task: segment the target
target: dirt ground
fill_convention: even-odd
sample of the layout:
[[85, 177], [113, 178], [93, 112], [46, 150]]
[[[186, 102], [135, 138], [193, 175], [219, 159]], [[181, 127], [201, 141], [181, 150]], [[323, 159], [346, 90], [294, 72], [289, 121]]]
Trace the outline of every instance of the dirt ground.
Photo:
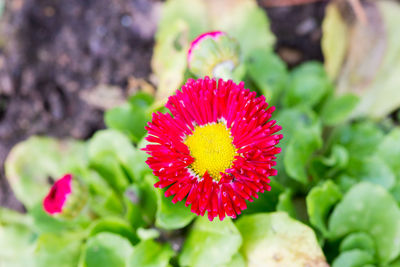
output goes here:
[[[142, 78], [150, 82], [150, 62], [161, 1], [153, 0], [7, 0], [5, 11], [0, 22], [0, 205], [23, 211], [22, 205], [15, 199], [5, 179], [3, 164], [10, 149], [18, 142], [34, 134], [85, 139], [90, 137], [95, 131], [104, 127], [102, 106], [93, 102], [92, 92], [97, 92], [100, 85], [113, 86], [116, 96], [125, 97], [129, 90], [129, 81], [133, 78]], [[277, 36], [277, 52], [290, 66], [294, 66], [306, 60], [322, 60], [320, 45], [321, 27], [326, 1], [317, 3], [290, 7], [264, 8], [270, 18], [272, 30]], [[263, 1], [258, 2], [263, 7]]]

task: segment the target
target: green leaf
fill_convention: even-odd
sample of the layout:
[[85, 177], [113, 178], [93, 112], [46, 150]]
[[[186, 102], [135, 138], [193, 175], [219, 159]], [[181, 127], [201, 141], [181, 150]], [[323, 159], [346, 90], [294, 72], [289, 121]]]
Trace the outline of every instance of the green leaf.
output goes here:
[[394, 185], [396, 180], [395, 174], [382, 158], [376, 156], [372, 156], [361, 160], [363, 161], [357, 160], [353, 160], [348, 169], [347, 172], [351, 177], [356, 177], [358, 181], [367, 181], [375, 184], [380, 185], [387, 189], [391, 189]]
[[289, 217], [286, 213], [278, 212], [274, 213], [265, 213], [248, 216], [244, 216], [239, 219], [236, 224], [243, 238], [243, 244], [241, 250], [247, 262], [247, 267], [261, 266], [324, 266], [326, 263], [325, 258], [319, 246], [314, 233], [309, 227]]
[[398, 180], [400, 180], [400, 163], [398, 159], [400, 158], [400, 128], [395, 128], [387, 135], [384, 138], [377, 148], [377, 155], [389, 166], [390, 166], [393, 171], [396, 175]]
[[110, 217], [108, 218], [102, 218], [93, 222], [88, 228], [89, 232], [89, 236], [93, 236], [103, 232], [107, 232], [119, 235], [129, 240], [132, 244], [136, 244], [139, 240], [136, 234], [130, 225], [124, 220], [119, 218], [114, 217]]
[[142, 152], [135, 149], [128, 138], [120, 132], [115, 130], [102, 130], [104, 131], [99, 131], [90, 139], [88, 147], [90, 164], [95, 170], [99, 172], [104, 179], [108, 182], [108, 184], [118, 192], [123, 193], [130, 182], [134, 179], [140, 180], [142, 172], [148, 169], [144, 161], [142, 161]]
[[132, 185], [126, 190], [125, 195], [127, 210], [126, 218], [129, 220], [134, 227], [144, 226], [148, 225], [153, 224], [156, 215], [158, 200], [157, 189], [153, 186], [155, 182], [155, 176], [147, 174], [143, 179], [141, 183]]
[[275, 180], [270, 180], [271, 191], [265, 192], [261, 194], [259, 194], [257, 199], [254, 199], [254, 201], [247, 205], [247, 209], [243, 210], [241, 214], [246, 215], [255, 213], [266, 212], [275, 211], [277, 205], [279, 201], [279, 197], [282, 192], [284, 192], [284, 187], [281, 185]]
[[129, 257], [127, 266], [136, 267], [138, 266], [143, 267], [167, 267], [171, 258], [175, 254], [171, 248], [168, 244], [162, 245], [152, 240], [147, 240], [139, 243], [134, 249], [133, 253]]
[[364, 121], [346, 125], [339, 128], [333, 133], [331, 143], [334, 144], [340, 144], [348, 150], [350, 157], [360, 159], [375, 153], [382, 140], [384, 136], [382, 131], [377, 125], [370, 121]]
[[[208, 10], [212, 15], [211, 20], [213, 23], [212, 27], [215, 29], [219, 29], [226, 32], [233, 37], [239, 42], [244, 57], [247, 58], [252, 54], [254, 50], [267, 48], [272, 52], [275, 41], [275, 37], [271, 32], [268, 19], [264, 11], [258, 6], [256, 1], [252, 0], [232, 1], [227, 0], [223, 1], [219, 1], [217, 5], [214, 0], [208, 3]], [[221, 11], [223, 7], [224, 12]]]
[[173, 196], [167, 198], [164, 195], [165, 190], [161, 190], [157, 189], [158, 201], [158, 206], [156, 216], [156, 226], [163, 229], [171, 230], [178, 229], [182, 228], [186, 226], [195, 218], [195, 214], [190, 211], [190, 207], [186, 207], [182, 201], [177, 202], [176, 204], [172, 203]]
[[367, 252], [362, 250], [354, 249], [355, 250], [351, 250], [343, 252], [335, 259], [332, 265], [332, 267], [355, 267], [364, 266], [368, 264], [374, 263], [374, 260], [372, 255]]
[[317, 149], [321, 148], [322, 145], [321, 128], [319, 124], [313, 126], [308, 128], [298, 129], [294, 135], [289, 142], [284, 157], [284, 164], [287, 172], [290, 177], [306, 185], [309, 181], [309, 178], [306, 169], [312, 155]]
[[77, 174], [84, 181], [88, 188], [89, 193], [88, 206], [94, 213], [100, 216], [117, 216], [122, 214], [124, 210], [123, 204], [120, 198], [116, 193], [107, 183], [104, 179], [102, 179], [98, 173], [92, 170], [86, 169], [81, 169]]
[[261, 89], [262, 93], [266, 98], [266, 100], [269, 104], [276, 103], [280, 94], [285, 87], [288, 74], [286, 67], [284, 63], [278, 56], [273, 53], [268, 49], [264, 48], [264, 49], [253, 50], [250, 52], [249, 59], [246, 63], [249, 75], [256, 85]]
[[292, 218], [296, 218], [296, 214], [295, 207], [294, 207], [292, 199], [293, 193], [290, 189], [287, 189], [279, 195], [279, 201], [276, 207], [277, 212], [278, 211], [282, 211], [288, 213]]
[[329, 126], [338, 124], [346, 121], [350, 117], [351, 113], [358, 103], [359, 99], [356, 95], [349, 93], [339, 96], [334, 96], [330, 97], [323, 107], [321, 111], [321, 118], [324, 124]]
[[22, 214], [0, 207], [0, 266], [33, 266], [31, 261], [37, 234], [32, 229], [32, 219], [27, 215]]
[[275, 119], [282, 128], [282, 133], [284, 137], [280, 142], [278, 146], [282, 148], [282, 152], [277, 156], [277, 163], [276, 168], [279, 174], [277, 178], [285, 177], [287, 171], [284, 167], [284, 160], [287, 148], [293, 137], [299, 129], [310, 128], [318, 122], [316, 115], [311, 111], [306, 108], [302, 107], [300, 108], [296, 108], [284, 109], [276, 114]]
[[203, 266], [207, 267], [218, 266], [228, 263], [237, 252], [242, 242], [242, 239], [238, 230], [229, 218], [227, 218], [223, 221], [216, 221], [210, 222], [206, 217], [198, 217], [185, 242], [181, 253], [179, 257], [179, 264], [182, 266], [199, 267]]
[[332, 85], [327, 76], [323, 67], [320, 63], [316, 62], [307, 62], [298, 67], [292, 71], [289, 83], [285, 91], [285, 95], [283, 101], [286, 106], [290, 107], [298, 105], [303, 105], [307, 106], [312, 107], [318, 104], [323, 97], [332, 89]]
[[40, 233], [60, 233], [68, 229], [68, 228], [79, 227], [76, 222], [72, 221], [67, 221], [56, 219], [56, 218], [49, 215], [45, 212], [41, 203], [39, 203], [30, 208], [30, 214], [32, 217], [36, 231]]
[[79, 259], [80, 253], [82, 246], [83, 238], [82, 233], [74, 233], [66, 233], [62, 235], [58, 234], [44, 234], [39, 237], [34, 254], [34, 260], [35, 266], [41, 266], [46, 267], [50, 266], [71, 267], [78, 266]]
[[82, 256], [80, 262], [80, 266], [85, 267], [100, 267], [104, 266], [107, 267], [111, 266], [116, 267], [126, 267], [128, 257], [132, 254], [133, 248], [128, 240], [124, 238], [119, 235], [103, 232], [89, 238], [82, 253]]
[[106, 111], [104, 119], [107, 127], [118, 130], [124, 133], [130, 137], [133, 142], [139, 142], [144, 136], [146, 132], [145, 127], [147, 123], [151, 118], [149, 108], [153, 101], [151, 96], [140, 92], [135, 95], [131, 97], [129, 102], [119, 107], [116, 107], [107, 111]]
[[340, 245], [340, 250], [341, 252], [355, 249], [359, 249], [369, 253], [371, 255], [375, 255], [376, 253], [375, 245], [373, 239], [367, 234], [363, 232], [356, 232], [358, 233], [353, 233], [347, 236], [343, 240]]
[[323, 184], [312, 188], [306, 198], [307, 209], [311, 224], [323, 233], [324, 237], [328, 235], [328, 231], [326, 225], [328, 214], [331, 208], [341, 199], [342, 195], [339, 188], [331, 181], [329, 180]]
[[369, 234], [374, 240], [376, 245], [378, 257], [381, 263], [386, 263], [395, 258], [400, 254], [400, 244], [398, 241], [400, 237], [400, 210], [392, 196], [382, 187], [366, 182], [362, 182], [352, 187], [350, 191], [346, 194], [342, 200], [335, 208], [330, 218], [329, 225], [329, 230], [333, 238], [339, 238], [345, 236], [350, 233], [360, 231]]
[[133, 142], [137, 142], [146, 134], [145, 127], [147, 122], [150, 118], [144, 111], [138, 108], [134, 107], [129, 104], [125, 104], [106, 111], [105, 116], [105, 122], [108, 128], [116, 129], [124, 133], [130, 137]]
[[18, 144], [12, 149], [7, 158], [5, 164], [6, 177], [16, 196], [28, 209], [40, 202], [40, 204], [50, 188], [48, 180], [49, 177], [55, 180], [58, 179], [67, 172], [71, 172], [87, 164], [87, 160], [85, 151], [86, 147], [83, 142], [71, 140], [60, 140], [44, 137], [32, 137]]
[[232, 258], [230, 262], [218, 267], [247, 267], [246, 262], [244, 258], [240, 253], [236, 253]]

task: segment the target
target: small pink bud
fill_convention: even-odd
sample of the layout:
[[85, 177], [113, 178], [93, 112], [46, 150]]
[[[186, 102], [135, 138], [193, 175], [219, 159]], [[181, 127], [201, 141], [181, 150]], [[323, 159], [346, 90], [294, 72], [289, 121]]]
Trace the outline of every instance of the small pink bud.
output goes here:
[[75, 218], [81, 211], [85, 205], [87, 201], [87, 192], [86, 188], [80, 181], [75, 178], [70, 174], [65, 174], [61, 179], [57, 180], [51, 188], [48, 194], [43, 201], [43, 208], [49, 215], [67, 219]]
[[238, 43], [232, 38], [225, 33], [220, 31], [215, 31], [202, 34], [192, 41], [187, 55], [188, 67], [192, 73], [199, 77], [209, 76], [227, 79], [233, 78], [233, 73], [240, 63], [240, 51]]

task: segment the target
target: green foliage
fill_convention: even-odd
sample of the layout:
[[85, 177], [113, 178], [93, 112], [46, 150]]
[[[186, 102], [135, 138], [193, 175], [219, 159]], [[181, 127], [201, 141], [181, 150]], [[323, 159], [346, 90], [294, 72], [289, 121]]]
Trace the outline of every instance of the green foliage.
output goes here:
[[284, 97], [283, 102], [286, 106], [291, 107], [297, 105], [304, 105], [312, 107], [319, 103], [326, 93], [328, 93], [332, 86], [327, 76], [323, 67], [320, 63], [314, 62], [309, 62], [303, 64], [295, 69], [291, 74], [286, 92]]
[[118, 130], [129, 136], [132, 141], [136, 143], [140, 141], [144, 136], [146, 132], [144, 127], [146, 126], [147, 122], [151, 119], [151, 115], [149, 111], [149, 107], [153, 102], [152, 96], [142, 93], [138, 93], [129, 99], [129, 102], [119, 107], [114, 108], [106, 111], [105, 116], [105, 122], [107, 127]]
[[332, 238], [338, 238], [343, 237], [353, 232], [366, 232], [372, 237], [376, 245], [378, 260], [383, 263], [387, 263], [391, 260], [395, 259], [400, 253], [400, 244], [398, 241], [400, 237], [400, 209], [392, 196], [383, 187], [364, 182], [356, 185], [344, 196], [342, 201], [336, 206], [329, 221], [329, 230]]
[[342, 195], [339, 188], [331, 180], [327, 180], [324, 184], [314, 187], [309, 193], [306, 198], [307, 205], [307, 209], [311, 224], [319, 230], [326, 236], [328, 235], [327, 224], [327, 220], [328, 214], [331, 208], [341, 199]]
[[179, 202], [175, 204], [172, 203], [172, 197], [166, 198], [163, 192], [166, 190], [157, 190], [158, 202], [158, 207], [156, 215], [156, 226], [162, 229], [171, 230], [182, 228], [189, 224], [194, 218], [195, 214], [191, 212], [189, 208], [185, 207], [184, 202]]
[[87, 240], [85, 247], [82, 253], [82, 257], [80, 262], [80, 266], [85, 267], [94, 267], [109, 266], [122, 267], [126, 266], [127, 260], [129, 256], [133, 251], [133, 247], [128, 240], [118, 235], [110, 233], [100, 233], [92, 237]]
[[[290, 70], [273, 50], [275, 38], [269, 29], [269, 20], [253, 0], [234, 1], [168, 0], [163, 4], [152, 64], [157, 91], [154, 96], [139, 91], [120, 106], [106, 111], [104, 119], [107, 129], [96, 132], [88, 141], [62, 140], [46, 137], [32, 137], [14, 147], [5, 163], [6, 175], [17, 199], [25, 205], [27, 212], [23, 214], [0, 208], [0, 266], [141, 266], [145, 267], [210, 266], [222, 267], [269, 266], [325, 266], [342, 267], [400, 266], [400, 130], [396, 116], [383, 117], [399, 106], [398, 82], [399, 28], [400, 9], [398, 3], [383, 1], [370, 3], [380, 31], [370, 30], [371, 25], [349, 25], [334, 2], [329, 4], [323, 28], [324, 65], [310, 61]], [[197, 217], [183, 201], [173, 204], [172, 197], [166, 198], [163, 190], [153, 187], [157, 180], [145, 163], [147, 156], [141, 149], [146, 145], [145, 126], [151, 117], [190, 75], [187, 69], [187, 51], [192, 40], [202, 32], [221, 29], [238, 41], [241, 51], [241, 68], [231, 77], [236, 81], [243, 80], [248, 88], [264, 96], [269, 104], [277, 106], [272, 118], [282, 127], [281, 153], [277, 157], [278, 176], [271, 177], [271, 191], [260, 194], [236, 220], [208, 221], [207, 217]], [[71, 173], [82, 181], [88, 189], [88, 204], [76, 219], [66, 220], [50, 216], [42, 210], [42, 201], [53, 181], [66, 173]], [[372, 40], [385, 41], [387, 47], [378, 51], [370, 45]], [[362, 32], [371, 42], [356, 42]], [[358, 44], [348, 47], [349, 41]], [[359, 55], [352, 53], [359, 48]]]
[[128, 266], [133, 267], [139, 266], [144, 267], [168, 267], [170, 259], [174, 254], [170, 246], [166, 244], [162, 245], [152, 240], [146, 240], [137, 245], [128, 260]]
[[217, 221], [210, 222], [207, 218], [199, 217], [196, 221], [189, 233], [179, 257], [179, 262], [181, 266], [206, 267], [218, 266], [229, 263], [233, 256], [237, 253], [242, 242], [242, 238], [238, 230], [229, 218], [228, 218], [221, 222]]

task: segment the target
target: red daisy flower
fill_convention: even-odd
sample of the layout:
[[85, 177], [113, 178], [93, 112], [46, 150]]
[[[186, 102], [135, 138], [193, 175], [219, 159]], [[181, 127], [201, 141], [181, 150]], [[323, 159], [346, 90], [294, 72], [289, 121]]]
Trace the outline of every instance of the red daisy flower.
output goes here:
[[276, 121], [270, 119], [275, 107], [268, 107], [264, 96], [256, 97], [256, 93], [244, 88], [244, 83], [236, 84], [230, 80], [226, 82], [221, 79], [218, 81], [207, 78], [197, 80], [189, 79], [187, 83], [174, 95], [170, 97], [166, 105], [172, 114], [158, 112], [154, 114], [152, 120], [146, 128], [149, 134], [146, 139], [151, 143], [144, 149], [150, 156], [146, 162], [160, 180], [154, 186], [161, 188], [169, 187], [165, 193], [166, 198], [173, 195], [172, 203], [186, 199], [185, 206], [191, 205], [191, 211], [202, 217], [207, 210], [210, 221], [218, 215], [221, 221], [227, 215], [234, 218], [243, 210], [247, 208], [246, 200], [253, 202], [253, 197], [258, 198], [257, 193], [271, 190], [268, 177], [276, 175], [277, 171], [271, 168], [276, 165], [275, 156], [282, 150], [276, 146], [283, 136], [275, 133], [281, 130], [281, 126], [275, 125]]

